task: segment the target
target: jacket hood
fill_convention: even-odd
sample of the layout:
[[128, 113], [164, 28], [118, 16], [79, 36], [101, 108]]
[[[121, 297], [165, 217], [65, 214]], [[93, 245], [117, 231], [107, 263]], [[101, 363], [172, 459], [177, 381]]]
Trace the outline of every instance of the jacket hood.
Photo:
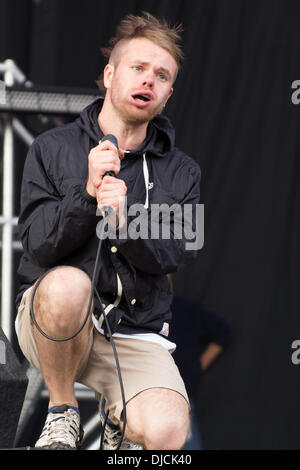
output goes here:
[[[174, 148], [175, 138], [175, 131], [171, 123], [167, 117], [161, 114], [157, 116], [149, 123], [147, 131], [147, 137], [140, 147], [140, 148], [131, 152], [137, 154], [150, 153], [156, 155], [154, 156], [162, 157]], [[96, 144], [103, 138], [103, 133], [99, 127], [97, 119], [103, 103], [103, 99], [99, 98], [86, 107], [75, 121], [78, 126], [89, 135], [89, 136]]]

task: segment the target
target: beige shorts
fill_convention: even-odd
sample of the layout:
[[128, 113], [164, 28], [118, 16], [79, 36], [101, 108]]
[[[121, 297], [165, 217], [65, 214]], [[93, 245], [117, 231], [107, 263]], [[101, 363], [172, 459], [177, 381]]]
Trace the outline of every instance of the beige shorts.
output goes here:
[[[155, 387], [168, 388], [179, 393], [189, 402], [185, 386], [178, 369], [169, 351], [159, 344], [142, 340], [126, 338], [114, 338], [119, 360], [126, 402], [144, 390]], [[80, 364], [76, 381], [105, 396], [110, 410], [110, 414], [120, 419], [123, 408], [119, 381], [114, 354], [111, 343], [92, 326], [88, 348]], [[37, 347], [34, 339], [32, 322], [30, 314], [30, 306], [32, 287], [24, 293], [18, 310], [16, 324], [16, 331], [20, 347], [25, 357], [35, 368], [40, 369]]]

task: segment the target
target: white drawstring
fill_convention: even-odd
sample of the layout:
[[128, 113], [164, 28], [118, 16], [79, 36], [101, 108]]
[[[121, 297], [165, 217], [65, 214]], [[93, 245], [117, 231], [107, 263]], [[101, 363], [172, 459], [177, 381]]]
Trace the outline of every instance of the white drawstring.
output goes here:
[[[143, 156], [143, 169], [144, 179], [146, 191], [146, 197], [144, 205], [144, 208], [147, 209], [149, 208], [149, 173], [146, 156], [146, 153], [144, 153]], [[130, 153], [130, 151], [125, 150], [124, 153]], [[98, 142], [101, 143], [101, 140]]]
[[144, 207], [146, 209], [150, 208], [149, 207], [149, 174], [146, 157], [146, 153], [144, 153], [143, 156], [143, 169], [144, 177], [146, 192], [146, 197]]
[[[108, 315], [109, 313], [113, 308], [118, 306], [121, 300], [123, 289], [121, 281], [118, 274], [117, 275], [117, 296], [113, 304], [111, 304], [107, 305], [104, 309], [105, 314]], [[98, 320], [98, 325], [101, 329], [104, 320], [104, 316], [105, 315], [101, 314]]]

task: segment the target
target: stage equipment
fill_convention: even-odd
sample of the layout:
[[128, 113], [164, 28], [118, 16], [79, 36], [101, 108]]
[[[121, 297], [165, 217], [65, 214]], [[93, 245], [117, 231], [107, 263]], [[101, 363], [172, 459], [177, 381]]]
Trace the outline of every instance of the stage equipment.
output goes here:
[[21, 365], [11, 345], [0, 327], [0, 448], [9, 448], [13, 447], [18, 424], [28, 383], [28, 380], [24, 366]]

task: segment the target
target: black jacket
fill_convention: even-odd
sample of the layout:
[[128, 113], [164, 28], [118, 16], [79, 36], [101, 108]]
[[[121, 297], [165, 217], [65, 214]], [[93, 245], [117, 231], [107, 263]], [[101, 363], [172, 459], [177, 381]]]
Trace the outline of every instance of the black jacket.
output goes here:
[[[96, 234], [96, 227], [101, 217], [96, 214], [97, 208], [96, 200], [85, 191], [88, 174], [88, 153], [103, 136], [96, 120], [102, 105], [102, 100], [98, 99], [84, 110], [74, 122], [45, 132], [36, 138], [30, 149], [25, 163], [21, 195], [21, 208], [19, 220], [19, 231], [24, 250], [18, 271], [21, 287], [16, 300], [18, 305], [25, 290], [41, 275], [50, 268], [59, 265], [76, 266], [92, 276], [99, 239]], [[107, 239], [102, 242], [100, 270], [97, 287], [104, 304], [113, 303], [117, 292], [116, 271], [122, 281], [123, 295], [119, 306], [109, 313], [111, 328], [120, 332], [160, 332], [165, 322], [169, 323], [171, 316], [170, 305], [172, 299], [166, 274], [173, 272], [195, 255], [195, 251], [185, 251], [185, 239], [177, 240], [172, 236], [170, 240], [120, 239]], [[124, 180], [128, 188], [127, 195], [128, 206], [145, 202], [146, 192], [143, 170], [144, 153], [149, 173], [149, 204], [199, 204], [200, 190], [200, 168], [194, 161], [174, 146], [174, 130], [167, 118], [159, 115], [149, 124], [146, 138], [139, 150], [130, 152], [124, 157], [118, 177]], [[151, 214], [151, 207], [145, 211], [148, 218]], [[99, 307], [96, 302], [95, 312], [99, 314]]]

